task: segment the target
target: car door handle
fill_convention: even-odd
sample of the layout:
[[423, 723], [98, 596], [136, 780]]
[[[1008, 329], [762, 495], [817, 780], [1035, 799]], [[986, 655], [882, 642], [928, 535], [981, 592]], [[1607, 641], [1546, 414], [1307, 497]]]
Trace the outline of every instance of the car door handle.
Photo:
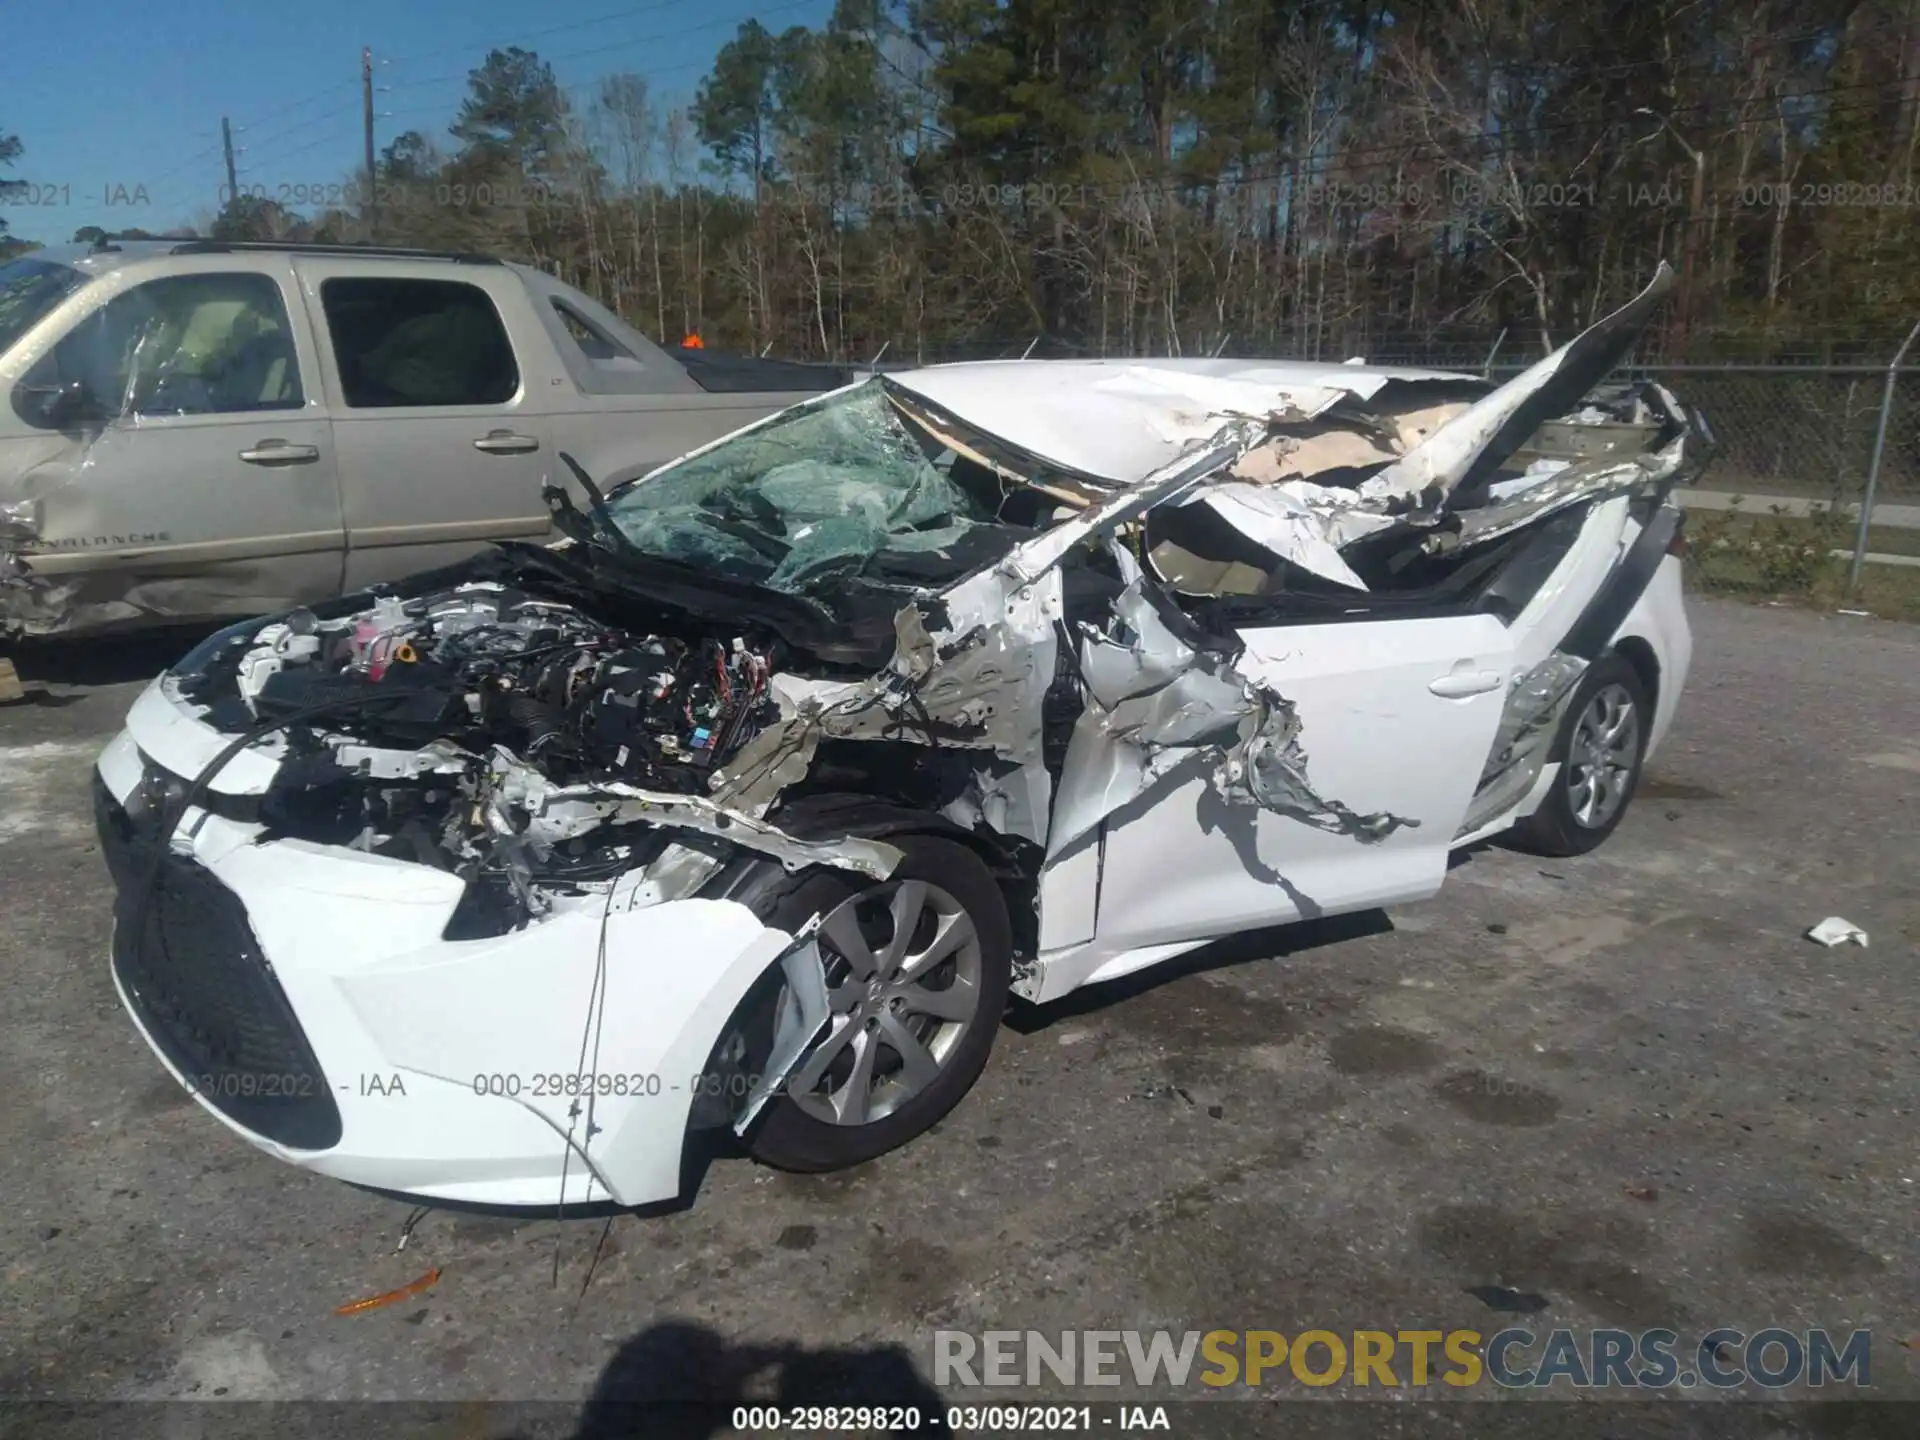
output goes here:
[[276, 438], [262, 441], [252, 447], [239, 452], [239, 458], [246, 463], [268, 466], [311, 463], [317, 461], [320, 455], [319, 448], [311, 445], [291, 444]]
[[539, 441], [534, 437], [503, 430], [495, 430], [472, 442], [475, 449], [492, 454], [521, 454], [536, 451], [539, 447]]
[[1499, 671], [1456, 668], [1455, 670], [1431, 681], [1428, 688], [1434, 695], [1450, 699], [1465, 698], [1499, 689], [1505, 679]]

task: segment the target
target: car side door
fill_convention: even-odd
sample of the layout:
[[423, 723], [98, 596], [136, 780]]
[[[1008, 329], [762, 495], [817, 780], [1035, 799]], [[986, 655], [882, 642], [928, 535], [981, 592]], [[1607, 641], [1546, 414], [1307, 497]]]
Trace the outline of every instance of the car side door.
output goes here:
[[167, 274], [113, 286], [28, 365], [12, 397], [15, 413], [47, 439], [17, 485], [38, 506], [38, 541], [28, 556], [36, 572], [71, 589], [71, 622], [90, 627], [239, 617], [309, 603], [340, 591], [343, 532], [334, 446], [311, 333], [287, 257], [262, 254], [176, 258]]
[[[1043, 950], [1078, 945], [1078, 953], [1048, 971], [1045, 999], [1092, 978], [1108, 978], [1194, 943], [1241, 930], [1427, 897], [1438, 889], [1498, 724], [1511, 663], [1511, 641], [1497, 616], [1474, 614], [1329, 623], [1252, 625], [1240, 630], [1232, 678], [1283, 700], [1297, 725], [1283, 795], [1260, 802], [1222, 783], [1220, 748], [1202, 747], [1083, 836], [1050, 855], [1049, 871], [1076, 877], [1081, 893], [1043, 883]], [[1070, 750], [1066, 767], [1097, 775], [1117, 770], [1105, 740]], [[1045, 923], [1050, 900], [1090, 936]], [[1060, 793], [1072, 794], [1080, 777], [1066, 773]]]
[[333, 402], [346, 543], [345, 586], [349, 590], [462, 558], [492, 540], [548, 538], [551, 523], [540, 488], [554, 462], [548, 442], [548, 392], [558, 384], [514, 278], [503, 266], [299, 256], [295, 262], [312, 320], [323, 341], [322, 371]]

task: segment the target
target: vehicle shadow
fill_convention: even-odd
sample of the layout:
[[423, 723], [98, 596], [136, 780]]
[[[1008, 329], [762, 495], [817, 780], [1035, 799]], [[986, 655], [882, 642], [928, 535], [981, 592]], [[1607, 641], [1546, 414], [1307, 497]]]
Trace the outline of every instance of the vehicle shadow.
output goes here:
[[193, 646], [220, 627], [201, 625], [79, 639], [55, 638], [20, 640], [7, 651], [29, 693], [29, 701], [60, 704], [69, 698], [47, 690], [47, 686], [94, 687], [149, 680], [188, 653]]
[[577, 1419], [571, 1440], [623, 1440], [642, 1434], [650, 1440], [699, 1440], [734, 1431], [734, 1410], [742, 1405], [792, 1408], [861, 1407], [904, 1412], [900, 1429], [926, 1436], [951, 1437], [941, 1396], [921, 1375], [907, 1351], [897, 1346], [856, 1349], [810, 1348], [800, 1344], [736, 1345], [710, 1329], [689, 1322], [656, 1323], [622, 1344], [600, 1374]]
[[1145, 993], [1187, 976], [1285, 956], [1390, 932], [1395, 928], [1384, 909], [1373, 909], [1245, 931], [1211, 942], [1184, 955], [1102, 984], [1083, 987], [1056, 1001], [1041, 1005], [1020, 1005], [1009, 1009], [1003, 1023], [1021, 1035], [1037, 1034], [1056, 1024]]

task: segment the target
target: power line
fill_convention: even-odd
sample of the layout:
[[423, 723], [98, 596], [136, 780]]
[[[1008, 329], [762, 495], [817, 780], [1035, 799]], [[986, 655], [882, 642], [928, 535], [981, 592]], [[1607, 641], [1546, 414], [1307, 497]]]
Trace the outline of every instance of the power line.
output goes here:
[[[254, 134], [255, 126], [238, 126], [240, 135], [249, 138], [249, 144], [242, 149], [257, 148], [266, 142], [301, 133], [308, 128], [340, 115], [348, 114], [360, 108], [357, 93], [356, 98], [317, 115], [262, 135]], [[349, 88], [357, 92], [360, 88], [357, 82]]]
[[[256, 155], [258, 143], [235, 147], [235, 154], [242, 158], [237, 165], [240, 170], [258, 173], [263, 164], [276, 164], [285, 159], [308, 151], [335, 137], [331, 132], [307, 144], [266, 159]], [[179, 207], [204, 203], [196, 198], [188, 198], [189, 191], [169, 190], [152, 198], [152, 208]], [[284, 135], [299, 134], [311, 126], [358, 109], [358, 105], [341, 107], [280, 133]], [[218, 209], [231, 196], [217, 196], [214, 208]], [[202, 153], [209, 156], [219, 154], [221, 147], [217, 145]], [[243, 137], [246, 133], [246, 127], [235, 127], [235, 132]]]
[[[821, 0], [785, 0], [781, 4], [765, 7], [756, 15], [724, 17], [689, 26], [540, 58], [549, 65], [563, 60], [602, 55], [642, 45], [651, 45], [757, 20], [763, 16], [780, 14], [818, 5]], [[395, 92], [451, 81], [465, 81], [471, 79], [472, 69], [393, 84], [388, 89]]]
[[[557, 87], [561, 94], [583, 100], [590, 104], [597, 100], [604, 84], [616, 76], [611, 74], [595, 80]], [[390, 119], [430, 113], [448, 115], [451, 124], [450, 106], [442, 104], [416, 106], [396, 111], [381, 112], [381, 118]], [[650, 68], [641, 78], [650, 81], [660, 76], [706, 67], [711, 62], [701, 59], [670, 66]]]
[[302, 108], [313, 101], [344, 90], [350, 90], [358, 87], [349, 81], [344, 84], [336, 83], [297, 101], [269, 112], [257, 118], [253, 123], [257, 125]]
[[436, 58], [451, 54], [470, 53], [476, 49], [492, 50], [518, 45], [523, 41], [543, 38], [550, 35], [574, 31], [613, 21], [682, 7], [684, 0], [655, 0], [651, 3], [501, 39], [475, 41], [412, 55], [392, 57], [385, 63], [398, 64]]

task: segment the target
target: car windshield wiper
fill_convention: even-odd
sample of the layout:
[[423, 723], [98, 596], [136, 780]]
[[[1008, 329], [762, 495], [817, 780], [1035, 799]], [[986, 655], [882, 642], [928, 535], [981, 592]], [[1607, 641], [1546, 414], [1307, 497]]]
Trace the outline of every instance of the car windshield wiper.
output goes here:
[[631, 558], [650, 560], [614, 522], [604, 494], [584, 468], [570, 454], [561, 451], [558, 457], [570, 470], [588, 497], [590, 510], [583, 516], [563, 488], [549, 483], [543, 486], [542, 493], [556, 527], [571, 539]]

